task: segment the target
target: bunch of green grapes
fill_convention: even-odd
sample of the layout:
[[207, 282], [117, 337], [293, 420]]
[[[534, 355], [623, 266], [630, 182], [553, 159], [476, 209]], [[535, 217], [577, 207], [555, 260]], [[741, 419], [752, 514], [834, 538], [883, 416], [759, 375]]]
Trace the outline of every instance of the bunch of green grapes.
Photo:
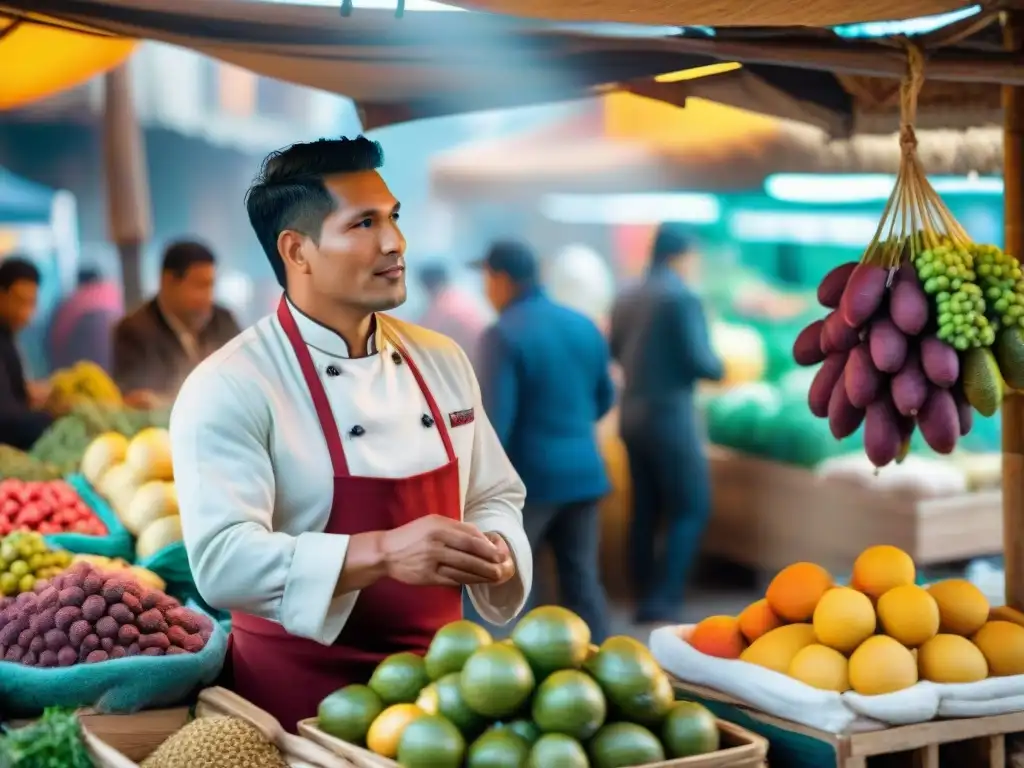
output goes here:
[[975, 259], [968, 249], [954, 244], [947, 238], [941, 238], [937, 244], [917, 252], [914, 261], [914, 267], [925, 291], [934, 301], [939, 338], [961, 351], [971, 348], [991, 346], [995, 340], [995, 330], [989, 320], [984, 292], [976, 282]]
[[49, 549], [42, 535], [27, 531], [17, 531], [0, 540], [0, 597], [11, 596], [32, 590], [37, 579], [44, 578], [48, 579], [60, 573], [72, 563], [72, 556], [69, 551]]
[[1015, 257], [1002, 251], [998, 246], [977, 244], [973, 246], [974, 259], [979, 285], [983, 290], [988, 310], [988, 317], [995, 330], [1017, 326], [1024, 327], [1024, 278], [1020, 264]]

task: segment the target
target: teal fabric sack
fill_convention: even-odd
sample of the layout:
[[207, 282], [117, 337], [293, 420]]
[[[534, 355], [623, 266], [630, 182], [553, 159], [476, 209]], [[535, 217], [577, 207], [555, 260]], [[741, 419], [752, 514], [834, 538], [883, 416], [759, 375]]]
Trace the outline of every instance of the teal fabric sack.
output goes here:
[[154, 572], [170, 584], [181, 585], [191, 585], [194, 590], [194, 580], [188, 560], [184, 543], [179, 541], [168, 545], [147, 558], [139, 560], [135, 564]]
[[[212, 685], [219, 675], [226, 655], [228, 636], [220, 624], [214, 620], [213, 631], [205, 647], [198, 653], [167, 656], [135, 656], [95, 663], [53, 668], [25, 667], [13, 662], [0, 661], [0, 712], [12, 717], [32, 717], [48, 706], [71, 707], [92, 707], [103, 713], [131, 713], [144, 709], [166, 707], [182, 704], [194, 690]], [[190, 603], [188, 607], [202, 614], [196, 605]]]
[[81, 474], [67, 476], [66, 481], [76, 492], [83, 501], [103, 523], [109, 533], [105, 536], [96, 536], [73, 533], [50, 534], [43, 537], [51, 548], [63, 549], [76, 554], [87, 554], [132, 560], [134, 553], [133, 539], [129, 531], [122, 524], [106, 500], [99, 495]]

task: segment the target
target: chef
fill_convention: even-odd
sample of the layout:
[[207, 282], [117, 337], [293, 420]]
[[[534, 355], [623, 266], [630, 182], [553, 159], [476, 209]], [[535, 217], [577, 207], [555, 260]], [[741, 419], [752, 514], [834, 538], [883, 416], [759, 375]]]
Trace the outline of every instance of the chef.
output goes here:
[[464, 351], [446, 337], [382, 314], [405, 302], [405, 240], [398, 227], [399, 204], [377, 171], [384, 161], [379, 144], [363, 137], [298, 144], [270, 155], [245, 198], [251, 224], [285, 292], [276, 312], [255, 324], [200, 364], [181, 388], [171, 418], [173, 456], [185, 544], [198, 589], [209, 604], [233, 613], [227, 676], [234, 690], [294, 730], [297, 720], [315, 715], [319, 700], [343, 685], [367, 681], [377, 663], [397, 651], [424, 652], [437, 629], [460, 618], [463, 587], [484, 619], [505, 625], [520, 612], [532, 583], [532, 557], [521, 519], [525, 492], [482, 409], [478, 384]]

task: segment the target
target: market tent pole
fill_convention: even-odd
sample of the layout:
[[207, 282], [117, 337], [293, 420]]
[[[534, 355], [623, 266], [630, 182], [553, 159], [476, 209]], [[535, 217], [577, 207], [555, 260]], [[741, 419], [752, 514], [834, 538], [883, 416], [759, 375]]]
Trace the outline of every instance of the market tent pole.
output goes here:
[[126, 63], [104, 75], [105, 103], [103, 121], [103, 135], [108, 207], [108, 228], [111, 239], [118, 248], [121, 262], [125, 307], [129, 311], [142, 302], [141, 263], [142, 247], [151, 234], [150, 195], [143, 138], [132, 97], [130, 63]]
[[[1017, 609], [1024, 609], [1024, 394], [1011, 394], [1005, 398], [1002, 408], [1002, 426], [1003, 472], [1002, 476], [1004, 557], [1006, 604]], [[1005, 251], [1019, 257], [1024, 253], [1024, 87], [1004, 86], [1003, 91], [1004, 121], [1004, 203]], [[1007, 11], [1003, 17], [1005, 48], [1014, 53], [1024, 49], [1024, 11]]]

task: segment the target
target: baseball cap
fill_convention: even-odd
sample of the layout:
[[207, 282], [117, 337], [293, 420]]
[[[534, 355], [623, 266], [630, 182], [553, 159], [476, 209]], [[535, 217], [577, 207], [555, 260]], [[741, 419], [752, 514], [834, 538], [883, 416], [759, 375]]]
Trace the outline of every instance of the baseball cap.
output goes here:
[[508, 275], [514, 282], [521, 283], [536, 281], [538, 277], [538, 267], [537, 260], [532, 250], [523, 243], [515, 241], [498, 241], [490, 247], [483, 259], [473, 262], [472, 266], [488, 269], [493, 272]]

